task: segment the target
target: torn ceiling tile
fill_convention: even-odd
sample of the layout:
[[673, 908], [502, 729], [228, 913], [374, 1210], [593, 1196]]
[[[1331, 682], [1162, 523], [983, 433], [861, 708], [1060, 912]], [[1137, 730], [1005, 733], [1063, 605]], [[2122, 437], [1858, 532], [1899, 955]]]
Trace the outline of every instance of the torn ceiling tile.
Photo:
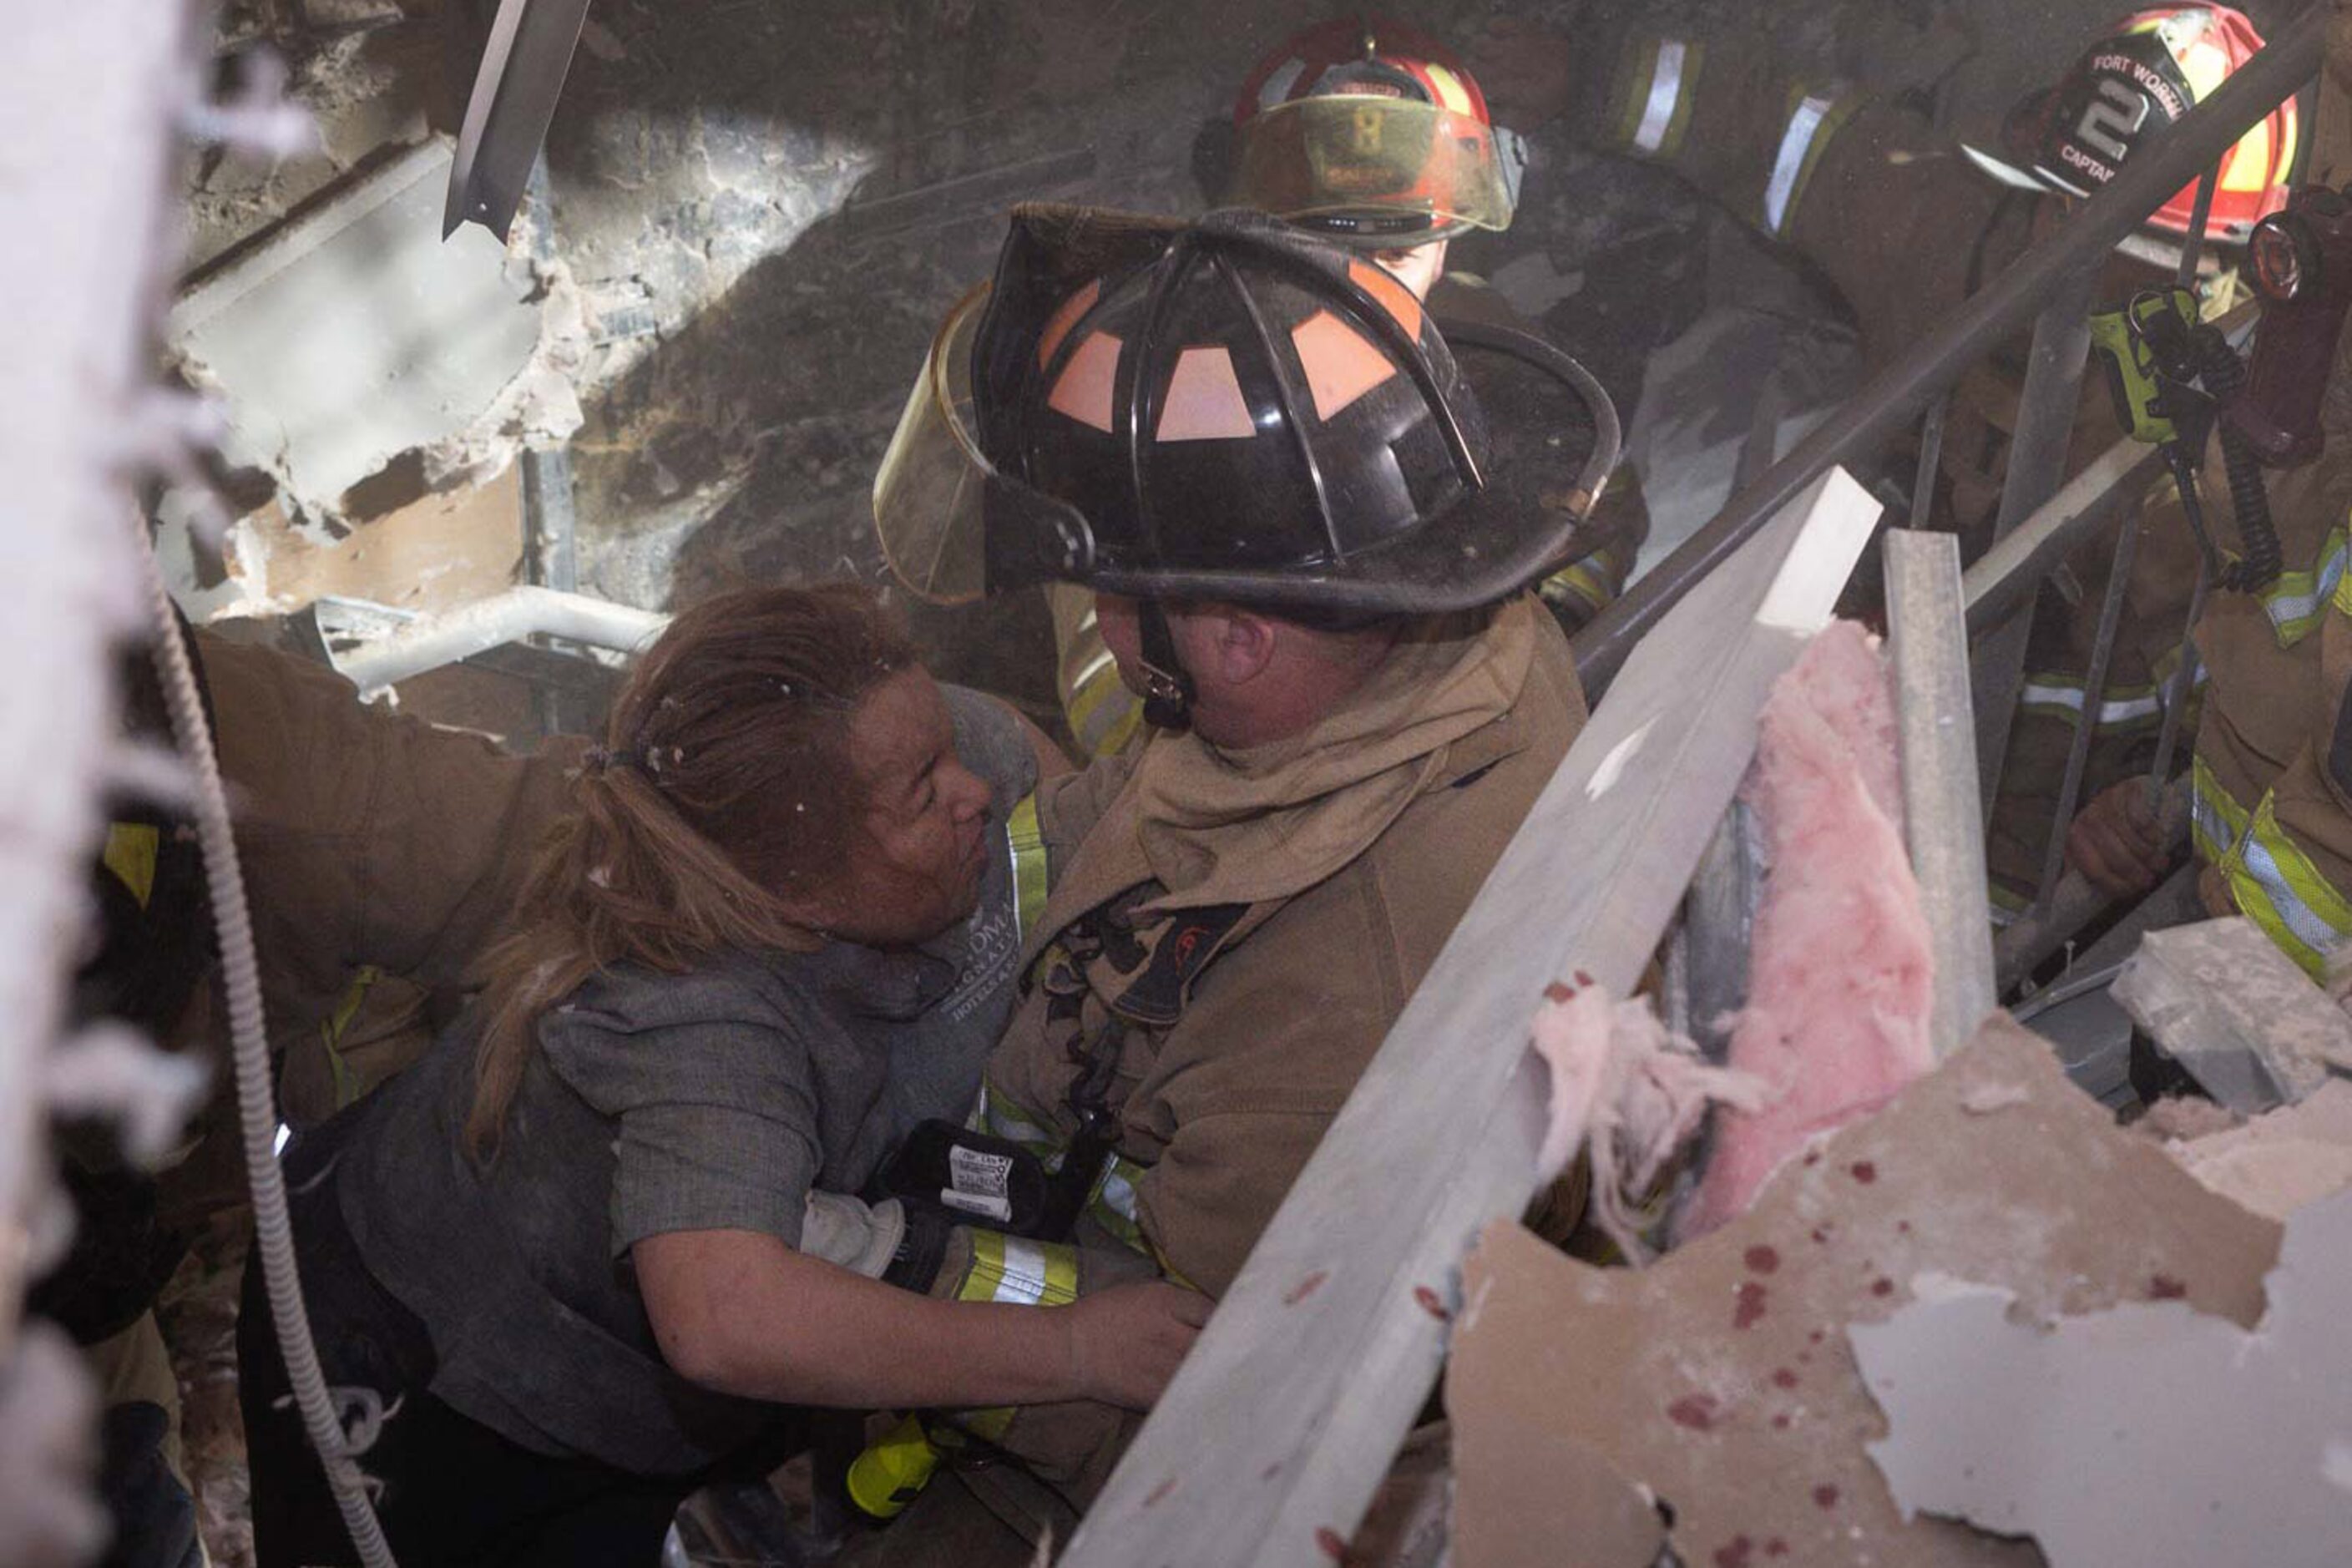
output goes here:
[[2301, 1103], [2267, 1113], [2243, 1125], [2164, 1145], [2168, 1152], [2204, 1184], [2256, 1213], [2282, 1221], [2298, 1207], [2352, 1186], [2352, 1083], [2334, 1079]]
[[436, 138], [350, 184], [187, 289], [170, 315], [167, 336], [192, 378], [224, 399], [231, 429], [223, 451], [232, 463], [266, 468], [303, 511], [339, 516], [345, 491], [408, 450], [460, 439], [530, 363], [542, 338], [538, 279], [488, 233], [471, 229], [442, 243], [436, 222], [450, 163], [449, 143]]
[[2278, 1266], [2267, 1279], [2270, 1310], [2253, 1333], [2178, 1301], [2133, 1302], [2051, 1326], [2011, 1321], [2014, 1294], [2004, 1289], [1965, 1284], [1850, 1332], [1855, 1354], [1892, 1430], [1870, 1450], [1903, 1508], [1965, 1518], [1990, 1531], [2033, 1536], [2053, 1568], [2190, 1568], [2254, 1563], [2268, 1568], [2336, 1568], [2352, 1560], [2352, 1477], [2341, 1474], [2340, 1456], [2352, 1454], [2352, 1345], [2342, 1328], [2352, 1316], [2352, 1194], [2307, 1205], [2287, 1222]]
[[1456, 1556], [1465, 1568], [1560, 1563], [1561, 1543], [1590, 1529], [1619, 1539], [1642, 1502], [1624, 1482], [1649, 1487], [1673, 1513], [1672, 1543], [1693, 1567], [1869, 1561], [1890, 1567], [2032, 1563], [2032, 1549], [1938, 1519], [1905, 1521], [1863, 1446], [1885, 1431], [1843, 1337], [1848, 1323], [1881, 1321], [1907, 1300], [1913, 1278], [1933, 1270], [2001, 1285], [2041, 1315], [2096, 1310], [2124, 1300], [2174, 1297], [2245, 1326], [2261, 1315], [2263, 1274], [2275, 1259], [2278, 1226], [2202, 1188], [2152, 1142], [2117, 1129], [2102, 1108], [2068, 1084], [2044, 1043], [2000, 1015], [1970, 1044], [1876, 1114], [1830, 1135], [1777, 1173], [1747, 1215], [1641, 1270], [1597, 1268], [1555, 1253], [1516, 1226], [1492, 1226], [1468, 1265], [1465, 1311], [1454, 1338], [1446, 1394], [1458, 1457]]

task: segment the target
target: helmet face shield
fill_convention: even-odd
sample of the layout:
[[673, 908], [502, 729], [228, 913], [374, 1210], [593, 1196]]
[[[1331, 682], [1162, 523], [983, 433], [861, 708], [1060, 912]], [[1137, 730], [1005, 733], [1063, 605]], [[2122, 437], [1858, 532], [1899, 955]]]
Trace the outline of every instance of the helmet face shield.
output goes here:
[[873, 501], [877, 533], [887, 566], [908, 590], [926, 601], [944, 605], [968, 605], [992, 594], [1051, 579], [1081, 577], [1094, 563], [1091, 531], [1076, 509], [1003, 474], [984, 458], [975, 434], [971, 372], [973, 339], [991, 290], [982, 283], [961, 299], [937, 334], [877, 475]]
[[887, 564], [909, 590], [929, 602], [951, 605], [977, 601], [985, 592], [983, 536], [984, 498], [988, 471], [972, 432], [971, 364], [971, 338], [989, 289], [985, 283], [966, 293], [939, 329], [877, 474], [872, 503], [879, 539]]
[[1475, 114], [1403, 99], [1343, 94], [1300, 99], [1255, 115], [1241, 129], [1235, 201], [1296, 222], [1346, 219], [1345, 237], [1382, 247], [1423, 243], [1471, 227], [1501, 230], [1512, 221], [1512, 204], [1491, 127]]

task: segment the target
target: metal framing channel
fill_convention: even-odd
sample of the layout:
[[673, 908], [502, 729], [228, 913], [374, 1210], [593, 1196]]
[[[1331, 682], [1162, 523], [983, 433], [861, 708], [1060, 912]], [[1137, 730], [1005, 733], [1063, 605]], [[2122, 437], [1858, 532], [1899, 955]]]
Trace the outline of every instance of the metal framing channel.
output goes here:
[[1948, 391], [1936, 397], [1929, 405], [1922, 421], [1917, 470], [1915, 479], [1908, 526], [1917, 530], [1930, 527], [1937, 481], [1938, 478], [1949, 397]]
[[[2086, 268], [2055, 285], [2037, 320], [1995, 530], [1996, 540], [2012, 531], [2053, 495], [2063, 479], [2089, 343], [2089, 316], [2096, 271]], [[2005, 761], [2008, 737], [2022, 678], [2032, 620], [2030, 605], [1980, 642], [1974, 654], [1975, 719], [1981, 801], [1989, 817]]]
[[1930, 1038], [1938, 1059], [1958, 1049], [1997, 1003], [1987, 897], [1983, 826], [1978, 812], [1970, 745], [1969, 668], [1957, 538], [1947, 532], [1904, 529], [1888, 532], [1883, 542], [1891, 660], [1895, 689], [1906, 836], [1935, 952]]
[[2179, 646], [2179, 662], [2166, 685], [2163, 714], [2158, 747], [2147, 779], [2147, 796], [2152, 811], [2162, 797], [2201, 659], [2195, 637], [2209, 587], [2209, 572], [2200, 561]]
[[2207, 169], [2199, 181], [2193, 202], [2189, 227], [2182, 247], [2180, 259], [2176, 275], [2176, 284], [2185, 288], [2193, 288], [2204, 242], [2208, 230], [2212, 203], [2218, 184], [2220, 166], [2218, 163]]
[[2035, 909], [2043, 908], [2053, 894], [2063, 867], [2068, 828], [2074, 818], [2090, 754], [2105, 710], [2107, 679], [2138, 544], [2147, 522], [2144, 509], [2135, 506], [2118, 531], [2092, 649], [2084, 672], [2083, 702], [2069, 747], [2057, 804], [2052, 818], [2035, 891]]

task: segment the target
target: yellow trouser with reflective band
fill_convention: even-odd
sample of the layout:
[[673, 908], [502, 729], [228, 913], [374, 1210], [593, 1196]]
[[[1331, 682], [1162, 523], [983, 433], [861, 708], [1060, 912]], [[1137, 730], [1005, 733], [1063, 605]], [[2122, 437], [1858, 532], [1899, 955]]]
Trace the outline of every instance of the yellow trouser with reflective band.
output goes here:
[[[1148, 1168], [1114, 1152], [1107, 1157], [1084, 1209], [1109, 1234], [1134, 1249], [1164, 1265], [1141, 1231], [1138, 1215], [1138, 1185]], [[1050, 1172], [1058, 1169], [1066, 1150], [1052, 1130], [983, 1081], [979, 1104], [970, 1124], [976, 1130], [1012, 1142], [1039, 1158]]]
[[[1077, 1254], [1074, 1247], [1013, 1237], [992, 1231], [973, 1230], [973, 1258], [953, 1295], [958, 1301], [1052, 1307], [1069, 1306], [1078, 1296]], [[1015, 1415], [1015, 1407], [1003, 1406], [960, 1412], [953, 1418], [958, 1426], [992, 1443], [1003, 1436]]]

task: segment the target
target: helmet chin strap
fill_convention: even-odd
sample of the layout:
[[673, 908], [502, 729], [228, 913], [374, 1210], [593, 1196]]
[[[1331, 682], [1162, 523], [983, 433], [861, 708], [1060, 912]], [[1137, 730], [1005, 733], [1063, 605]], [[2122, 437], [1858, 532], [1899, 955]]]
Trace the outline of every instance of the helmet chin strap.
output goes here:
[[1181, 666], [1163, 609], [1157, 600], [1144, 599], [1138, 605], [1138, 628], [1146, 689], [1143, 713], [1147, 722], [1157, 728], [1179, 731], [1190, 727], [1189, 709], [1194, 696], [1193, 681]]

